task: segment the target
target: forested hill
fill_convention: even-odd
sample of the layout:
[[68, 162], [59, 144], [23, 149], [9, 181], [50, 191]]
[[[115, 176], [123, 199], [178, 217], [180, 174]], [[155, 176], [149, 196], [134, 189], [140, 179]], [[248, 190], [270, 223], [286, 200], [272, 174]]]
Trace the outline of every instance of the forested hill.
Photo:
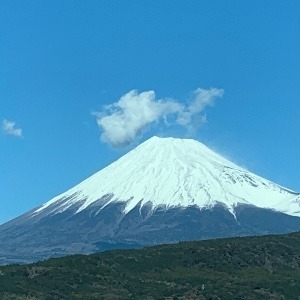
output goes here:
[[26, 265], [0, 266], [0, 299], [89, 299], [223, 299], [300, 299], [300, 232], [290, 234], [269, 236], [234, 238], [202, 241], [198, 242], [184, 242], [177, 244], [157, 246], [138, 250], [118, 250], [85, 256], [77, 255]]

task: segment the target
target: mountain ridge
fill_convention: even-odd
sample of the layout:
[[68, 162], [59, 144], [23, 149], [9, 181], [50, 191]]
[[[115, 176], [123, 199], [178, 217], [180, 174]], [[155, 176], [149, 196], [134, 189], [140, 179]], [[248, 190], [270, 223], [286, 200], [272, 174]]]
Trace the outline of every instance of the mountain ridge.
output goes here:
[[76, 255], [44, 261], [29, 265], [0, 266], [0, 296], [1, 300], [18, 299], [121, 299], [184, 299], [269, 299], [297, 299], [300, 293], [300, 258], [299, 254], [300, 240], [300, 232], [290, 234], [284, 235], [272, 235], [257, 237], [229, 238], [216, 240], [184, 242], [170, 245], [162, 245], [135, 250], [118, 250], [90, 255]]

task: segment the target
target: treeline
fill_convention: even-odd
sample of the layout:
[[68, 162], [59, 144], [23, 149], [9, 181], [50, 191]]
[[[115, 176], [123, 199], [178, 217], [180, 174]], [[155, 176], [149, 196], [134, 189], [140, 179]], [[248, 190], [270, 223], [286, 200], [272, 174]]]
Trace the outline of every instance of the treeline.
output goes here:
[[16, 299], [20, 300], [49, 299], [149, 299], [243, 299], [300, 299], [300, 232], [294, 234], [254, 237], [233, 238], [193, 242], [183, 242], [178, 244], [157, 246], [138, 250], [118, 250], [90, 255], [75, 255], [57, 259], [53, 259], [28, 265], [13, 265], [0, 267], [0, 299]]

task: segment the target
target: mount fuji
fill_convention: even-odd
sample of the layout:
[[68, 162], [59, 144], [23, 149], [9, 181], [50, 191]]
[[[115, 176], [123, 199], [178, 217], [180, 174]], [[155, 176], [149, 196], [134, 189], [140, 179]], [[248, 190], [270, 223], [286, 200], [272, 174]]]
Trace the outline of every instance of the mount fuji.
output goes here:
[[0, 263], [27, 262], [75, 253], [89, 253], [116, 248], [136, 247], [189, 240], [197, 240], [233, 236], [257, 235], [273, 233], [285, 233], [300, 230], [300, 194], [283, 187], [254, 174], [224, 158], [197, 141], [190, 139], [163, 138], [153, 137], [122, 157], [118, 160], [67, 191], [19, 217], [0, 226]]

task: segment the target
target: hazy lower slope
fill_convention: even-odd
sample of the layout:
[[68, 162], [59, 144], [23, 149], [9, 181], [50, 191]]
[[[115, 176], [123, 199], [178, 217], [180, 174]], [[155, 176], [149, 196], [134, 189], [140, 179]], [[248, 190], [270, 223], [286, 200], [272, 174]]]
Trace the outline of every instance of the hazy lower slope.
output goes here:
[[137, 206], [127, 214], [123, 214], [124, 204], [120, 203], [111, 204], [99, 211], [99, 206], [95, 203], [76, 215], [73, 210], [67, 210], [61, 213], [53, 215], [48, 215], [44, 217], [31, 219], [29, 223], [24, 215], [25, 222], [22, 218], [10, 222], [0, 228], [0, 265], [17, 262], [31, 262], [52, 257], [56, 257], [79, 253], [91, 253], [104, 250], [170, 243], [181, 241], [196, 240], [235, 236], [258, 235], [273, 233], [286, 233], [300, 230], [300, 218], [266, 209], [261, 209], [251, 206], [240, 205], [236, 207], [235, 216], [221, 204], [208, 209], [200, 209], [195, 206], [184, 208], [159, 208], [152, 213], [151, 208]]
[[292, 234], [277, 236], [270, 236], [224, 239], [198, 242], [186, 242], [173, 245], [165, 245], [137, 250], [120, 250], [85, 256], [77, 255], [59, 259], [53, 259], [35, 264], [24, 266], [12, 266], [0, 267], [0, 299], [7, 299], [99, 299], [220, 299], [224, 300], [241, 299], [299, 299], [300, 293], [300, 232]]

